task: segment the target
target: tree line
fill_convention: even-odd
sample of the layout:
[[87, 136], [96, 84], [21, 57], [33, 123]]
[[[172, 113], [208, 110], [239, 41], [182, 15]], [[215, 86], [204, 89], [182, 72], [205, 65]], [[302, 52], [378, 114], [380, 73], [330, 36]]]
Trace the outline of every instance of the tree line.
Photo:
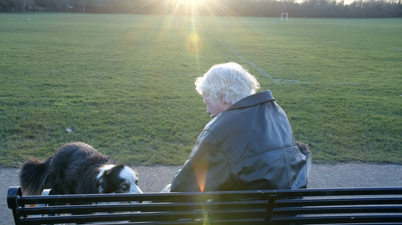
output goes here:
[[0, 0], [0, 12], [64, 12], [87, 13], [115, 13], [138, 14], [179, 15], [244, 16], [279, 17], [281, 13], [288, 13], [289, 17], [328, 18], [369, 18], [392, 17], [402, 17], [402, 9], [401, 0], [390, 1], [380, 0], [357, 0], [347, 5], [343, 0], [307, 0], [300, 2], [293, 0], [197, 0], [193, 1], [177, 0]]

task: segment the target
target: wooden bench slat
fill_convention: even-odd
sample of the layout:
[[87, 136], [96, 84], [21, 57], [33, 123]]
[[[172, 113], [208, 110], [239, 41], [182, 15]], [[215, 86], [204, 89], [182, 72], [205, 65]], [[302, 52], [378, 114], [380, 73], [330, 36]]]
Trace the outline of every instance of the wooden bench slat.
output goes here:
[[[93, 206], [82, 205], [72, 206], [54, 206], [51, 211], [54, 213], [80, 213], [87, 212], [85, 213], [93, 212], [91, 213], [100, 212], [120, 212], [129, 211], [134, 212], [139, 211], [143, 212], [162, 211], [173, 211], [188, 210], [189, 206], [182, 206], [178, 208], [171, 208], [171, 205], [159, 206], [159, 203], [158, 206], [136, 205], [132, 206], [110, 205], [99, 205], [95, 207]], [[302, 207], [304, 208], [297, 207], [275, 208], [273, 212], [275, 214], [284, 214], [290, 212], [292, 213], [303, 214], [314, 212], [315, 214], [324, 213], [346, 213], [351, 211], [355, 213], [372, 212], [402, 212], [402, 205], [396, 206], [386, 206], [379, 205], [375, 206], [330, 206], [308, 207]], [[23, 216], [41, 214], [49, 214], [49, 207], [30, 207], [28, 208], [23, 208], [19, 210], [19, 214]], [[200, 208], [208, 206], [208, 209], [218, 210], [220, 208], [225, 208], [228, 204], [219, 205], [216, 207], [209, 207], [208, 204], [197, 204]], [[237, 209], [241, 208], [246, 209], [250, 207], [249, 205], [240, 204], [240, 207], [230, 207], [234, 205], [230, 205], [225, 209]], [[261, 206], [261, 204], [254, 209], [265, 209], [266, 207]]]
[[43, 196], [26, 196], [17, 200], [19, 205], [28, 204], [42, 204], [49, 203], [53, 204], [74, 203], [84, 203], [116, 201], [122, 202], [133, 201], [183, 202], [202, 201], [207, 201], [208, 199], [233, 200], [255, 199], [256, 200], [268, 199], [270, 197], [281, 197], [286, 198], [308, 196], [319, 196], [360, 195], [382, 195], [386, 194], [391, 195], [398, 195], [402, 194], [401, 188], [357, 188], [353, 189], [300, 189], [294, 190], [288, 189], [277, 191], [279, 190], [267, 190], [245, 191], [215, 192], [195, 193], [191, 192], [183, 193], [155, 193], [133, 194], [116, 194], [112, 195], [98, 194], [91, 194], [83, 195], [79, 194], [75, 195]]
[[402, 212], [402, 205], [400, 206], [341, 206], [307, 207], [295, 207], [279, 208], [275, 208], [273, 212], [275, 216], [276, 215], [293, 214], [326, 214], [330, 213], [332, 214], [339, 213], [343, 213], [343, 214], [352, 212], [355, 213], [371, 213], [375, 212], [382, 213], [393, 213]]
[[112, 222], [108, 223], [102, 223], [102, 225], [199, 225], [206, 225], [204, 224], [213, 225], [224, 225], [228, 224], [233, 225], [264, 225], [266, 224], [263, 220], [259, 219], [248, 219], [246, 220], [222, 220], [208, 221], [207, 223], [204, 221], [188, 221], [190, 220], [184, 221], [167, 221], [169, 222], [163, 221], [142, 222], [136, 222], [130, 223], [132, 222], [122, 223], [117, 222], [115, 223]]
[[44, 223], [77, 223], [90, 222], [113, 221], [178, 221], [181, 219], [187, 218], [195, 220], [196, 219], [204, 218], [205, 214], [208, 214], [209, 218], [225, 218], [230, 220], [237, 219], [243, 219], [262, 218], [265, 214], [265, 210], [254, 210], [232, 211], [227, 210], [225, 211], [193, 211], [173, 212], [157, 212], [135, 213], [101, 214], [91, 214], [59, 216], [35, 217], [31, 217], [23, 219], [23, 224], [37, 224], [38, 220]]
[[[186, 204], [180, 203], [147, 203], [125, 204], [113, 204], [81, 205], [74, 205], [52, 206], [52, 213], [71, 213], [94, 212], [113, 212], [136, 211], [146, 212], [159, 211], [176, 211], [191, 210], [202, 209], [206, 208], [215, 210], [224, 209], [228, 210], [243, 209], [241, 210], [253, 208], [254, 209], [258, 208], [267, 209], [267, 201], [246, 201], [244, 202], [231, 202], [191, 203]], [[49, 213], [49, 206], [39, 206], [35, 207], [26, 207], [19, 210], [20, 215], [26, 216], [29, 215], [41, 214], [45, 214]]]
[[340, 223], [366, 223], [370, 222], [387, 223], [391, 222], [395, 223], [398, 222], [402, 222], [402, 215], [398, 214], [393, 215], [384, 215], [380, 217], [371, 215], [344, 216], [311, 216], [305, 217], [301, 216], [287, 217], [273, 217], [271, 221], [273, 225], [280, 224], [328, 224], [328, 221], [331, 221], [331, 224]]
[[365, 197], [363, 198], [331, 198], [309, 199], [305, 198], [301, 199], [278, 199], [275, 204], [275, 207], [302, 206], [314, 206], [337, 205], [359, 205], [382, 204], [402, 204], [402, 197]]

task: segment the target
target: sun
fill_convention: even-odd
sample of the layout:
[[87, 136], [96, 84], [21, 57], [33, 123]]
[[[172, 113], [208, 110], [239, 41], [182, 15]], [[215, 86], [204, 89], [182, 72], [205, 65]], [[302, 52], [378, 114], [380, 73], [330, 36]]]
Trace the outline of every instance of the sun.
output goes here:
[[207, 0], [173, 0], [176, 4], [179, 9], [184, 12], [193, 14], [197, 12], [201, 6], [205, 5], [205, 1]]
[[165, 13], [170, 13], [174, 15], [189, 15], [193, 16], [206, 15], [210, 15], [212, 16], [217, 14], [222, 15], [231, 16], [236, 14], [231, 9], [226, 6], [225, 1], [207, 0], [164, 0], [162, 4], [167, 4], [168, 8]]
[[183, 3], [184, 4], [196, 4], [200, 2], [202, 0], [178, 0], [178, 1]]

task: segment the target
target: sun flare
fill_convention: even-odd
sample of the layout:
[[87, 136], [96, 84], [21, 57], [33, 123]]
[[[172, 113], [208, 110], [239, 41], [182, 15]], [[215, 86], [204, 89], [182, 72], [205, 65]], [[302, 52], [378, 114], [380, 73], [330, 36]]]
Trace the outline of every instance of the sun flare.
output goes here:
[[185, 15], [197, 15], [199, 11], [199, 10], [207, 8], [208, 6], [207, 1], [209, 0], [167, 0], [168, 4], [170, 5], [173, 10], [174, 14]]
[[199, 52], [202, 46], [201, 42], [201, 38], [196, 34], [190, 34], [187, 38], [186, 43], [186, 47], [187, 51], [194, 54]]
[[201, 0], [177, 0], [179, 3], [184, 4], [198, 4], [205, 1]]

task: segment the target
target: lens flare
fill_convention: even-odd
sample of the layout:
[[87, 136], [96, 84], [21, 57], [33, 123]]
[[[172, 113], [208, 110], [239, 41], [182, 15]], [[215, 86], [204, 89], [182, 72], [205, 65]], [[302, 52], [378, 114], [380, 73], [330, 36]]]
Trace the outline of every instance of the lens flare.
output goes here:
[[205, 165], [202, 167], [199, 166], [197, 171], [195, 171], [195, 175], [201, 192], [204, 192], [205, 184], [208, 170], [208, 166], [206, 165]]
[[206, 154], [200, 154], [197, 158], [197, 160], [194, 160], [190, 163], [192, 163], [193, 170], [198, 184], [201, 192], [204, 192], [205, 186], [206, 181], [208, 172], [208, 155]]
[[197, 34], [190, 34], [187, 38], [186, 43], [186, 47], [187, 51], [194, 54], [199, 52], [200, 51], [202, 46], [201, 39]]

